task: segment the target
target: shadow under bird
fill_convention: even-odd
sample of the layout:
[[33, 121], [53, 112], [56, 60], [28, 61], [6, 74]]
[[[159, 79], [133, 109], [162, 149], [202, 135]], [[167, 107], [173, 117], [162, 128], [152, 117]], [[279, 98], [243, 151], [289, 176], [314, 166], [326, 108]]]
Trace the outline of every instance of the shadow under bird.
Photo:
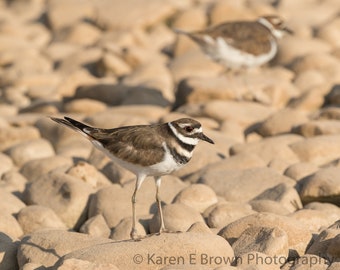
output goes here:
[[132, 223], [131, 238], [137, 240], [138, 238], [136, 227], [136, 212], [135, 208], [137, 191], [147, 176], [153, 176], [156, 183], [156, 199], [160, 221], [160, 228], [159, 233], [166, 231], [163, 217], [159, 192], [161, 181], [161, 176], [169, 174], [179, 169], [189, 162], [192, 156], [194, 148], [200, 140], [213, 144], [215, 143], [203, 133], [201, 124], [196, 120], [189, 118], [183, 118], [171, 122], [159, 124], [129, 126], [107, 129], [92, 127], [68, 117], [64, 117], [64, 119], [51, 117], [53, 121], [68, 127], [78, 132], [92, 142], [94, 146], [102, 151], [106, 154], [115, 162], [136, 175], [136, 182], [134, 191], [132, 197]]
[[229, 69], [247, 68], [260, 66], [270, 61], [276, 54], [278, 50], [277, 40], [283, 37], [285, 33], [293, 33], [285, 24], [283, 19], [276, 15], [261, 16], [256, 21], [240, 21], [226, 22], [200, 31], [188, 32], [178, 29], [174, 29], [178, 34], [182, 34], [187, 36], [200, 46], [204, 53], [212, 59]]

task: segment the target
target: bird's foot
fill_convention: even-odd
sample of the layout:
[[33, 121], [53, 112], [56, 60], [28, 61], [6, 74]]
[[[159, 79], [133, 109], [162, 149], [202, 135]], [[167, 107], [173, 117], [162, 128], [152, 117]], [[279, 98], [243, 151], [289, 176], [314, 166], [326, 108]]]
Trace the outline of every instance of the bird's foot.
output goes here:
[[182, 231], [173, 231], [163, 228], [161, 228], [158, 233], [155, 234], [158, 235], [159, 235], [163, 233], [182, 233]]
[[147, 236], [144, 235], [139, 235], [136, 229], [132, 229], [130, 235], [131, 239], [135, 241], [140, 241]]

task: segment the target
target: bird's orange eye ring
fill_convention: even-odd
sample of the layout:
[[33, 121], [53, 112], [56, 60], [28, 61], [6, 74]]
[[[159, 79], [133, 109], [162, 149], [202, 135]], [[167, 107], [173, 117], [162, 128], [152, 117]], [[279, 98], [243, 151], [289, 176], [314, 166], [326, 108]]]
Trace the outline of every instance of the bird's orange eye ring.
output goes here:
[[192, 132], [193, 130], [194, 129], [190, 126], [186, 126], [188, 127], [185, 127], [185, 131], [188, 132]]

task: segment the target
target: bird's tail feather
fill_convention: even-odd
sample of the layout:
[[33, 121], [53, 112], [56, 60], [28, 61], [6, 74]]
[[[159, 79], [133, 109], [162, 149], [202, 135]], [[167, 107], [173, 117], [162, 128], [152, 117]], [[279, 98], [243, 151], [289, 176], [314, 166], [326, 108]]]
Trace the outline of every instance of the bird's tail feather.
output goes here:
[[49, 118], [59, 124], [66, 126], [78, 132], [89, 139], [90, 139], [91, 135], [90, 137], [89, 131], [93, 128], [92, 127], [68, 117], [64, 117], [64, 119], [52, 117]]

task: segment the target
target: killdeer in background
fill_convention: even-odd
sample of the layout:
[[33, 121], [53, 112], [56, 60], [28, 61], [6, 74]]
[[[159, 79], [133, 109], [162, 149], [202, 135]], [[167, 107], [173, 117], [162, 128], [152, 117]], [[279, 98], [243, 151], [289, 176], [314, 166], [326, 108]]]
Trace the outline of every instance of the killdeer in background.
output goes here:
[[159, 194], [159, 190], [161, 183], [161, 176], [169, 174], [179, 169], [187, 163], [191, 158], [195, 147], [201, 139], [214, 145], [214, 142], [203, 133], [201, 124], [199, 122], [189, 118], [183, 118], [168, 123], [149, 125], [141, 125], [120, 127], [111, 129], [106, 129], [91, 127], [68, 117], [63, 119], [50, 117], [53, 121], [66, 126], [80, 133], [92, 142], [95, 147], [101, 150], [109, 156], [115, 162], [130, 171], [136, 175], [136, 183], [132, 198], [132, 210], [133, 220], [132, 229], [130, 234], [132, 239], [138, 239], [136, 227], [136, 215], [135, 208], [137, 191], [147, 176], [153, 176], [156, 182], [156, 199], [161, 226], [159, 232], [165, 231], [165, 228], [161, 206], [161, 202]]
[[199, 45], [205, 54], [209, 56], [213, 60], [223, 65], [229, 69], [233, 69], [254, 67], [262, 65], [270, 61], [276, 55], [278, 48], [277, 40], [281, 38], [286, 33], [292, 34], [291, 30], [287, 28], [283, 20], [279, 16], [273, 15], [261, 17], [254, 21], [236, 21], [223, 23], [206, 29], [201, 31], [187, 32], [180, 30], [175, 30], [178, 34], [183, 34], [189, 37]]

